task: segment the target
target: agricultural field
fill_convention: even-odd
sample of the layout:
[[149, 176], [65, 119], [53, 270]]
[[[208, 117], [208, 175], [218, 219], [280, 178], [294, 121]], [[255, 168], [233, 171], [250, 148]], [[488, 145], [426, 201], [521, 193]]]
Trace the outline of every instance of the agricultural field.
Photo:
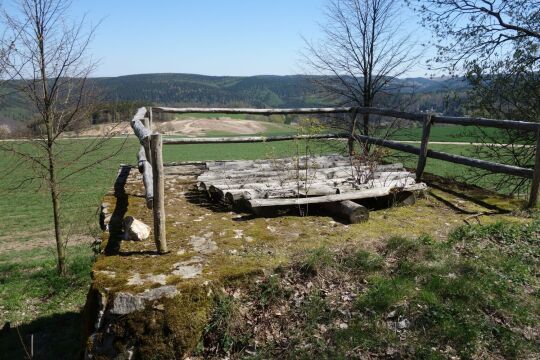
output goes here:
[[[41, 341], [47, 341], [47, 337], [55, 337], [62, 354], [76, 354], [79, 344], [74, 342], [66, 327], [76, 331], [80, 321], [79, 310], [85, 300], [90, 278], [90, 270], [94, 257], [92, 246], [95, 238], [101, 236], [97, 224], [97, 211], [101, 198], [111, 188], [120, 163], [134, 164], [138, 145], [134, 138], [124, 139], [112, 139], [94, 158], [102, 157], [105, 153], [114, 156], [88, 172], [84, 172], [73, 178], [64, 188], [62, 210], [69, 240], [67, 249], [69, 274], [68, 281], [59, 278], [55, 271], [54, 242], [51, 229], [52, 220], [48, 192], [39, 182], [26, 183], [20, 188], [21, 182], [32, 175], [26, 167], [20, 167], [14, 172], [0, 179], [0, 210], [3, 216], [0, 232], [0, 320], [0, 325], [9, 322], [12, 326], [21, 326], [25, 333], [35, 333]], [[289, 141], [274, 143], [195, 145], [164, 146], [164, 162], [209, 160], [274, 158], [298, 155], [341, 152], [345, 149], [345, 143], [341, 141]], [[448, 177], [457, 177], [467, 170], [463, 167], [429, 159], [426, 171]], [[463, 145], [432, 145], [433, 149], [466, 155], [472, 153], [472, 147]], [[65, 147], [73, 149], [82, 148], [89, 139], [66, 140]], [[10, 168], [15, 164], [15, 159], [3, 155], [0, 159], [0, 168]], [[434, 139], [453, 139], [450, 132], [446, 129], [434, 131]], [[404, 162], [406, 166], [415, 167], [416, 156], [394, 159]], [[64, 326], [53, 327], [52, 334], [48, 328], [60, 321]], [[414, 135], [403, 134], [403, 139], [410, 138]]]

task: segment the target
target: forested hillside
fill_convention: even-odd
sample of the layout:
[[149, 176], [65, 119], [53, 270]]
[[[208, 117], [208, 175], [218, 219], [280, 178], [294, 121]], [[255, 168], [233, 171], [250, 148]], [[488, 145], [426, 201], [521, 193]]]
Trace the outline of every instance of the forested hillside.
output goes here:
[[[268, 75], [247, 77], [223, 76], [209, 76], [189, 74], [143, 74], [136, 75], [91, 79], [103, 102], [102, 108], [119, 114], [123, 117], [134, 108], [143, 104], [175, 106], [254, 107], [299, 107], [335, 105], [331, 101], [325, 100], [316, 84], [325, 78], [303, 75], [279, 76]], [[413, 111], [430, 110], [457, 115], [461, 114], [462, 110], [459, 99], [465, 87], [464, 81], [459, 79], [443, 79], [409, 78], [396, 80], [400, 92], [396, 102]], [[32, 112], [23, 99], [12, 92], [7, 85], [3, 90], [4, 96], [0, 96], [0, 124], [24, 123], [30, 121]]]

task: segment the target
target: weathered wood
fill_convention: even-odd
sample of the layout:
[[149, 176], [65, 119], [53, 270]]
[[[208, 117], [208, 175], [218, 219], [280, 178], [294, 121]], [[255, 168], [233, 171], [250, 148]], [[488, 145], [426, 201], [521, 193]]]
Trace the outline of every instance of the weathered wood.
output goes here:
[[147, 110], [143, 107], [139, 108], [136, 114], [131, 121], [131, 126], [141, 145], [145, 145], [144, 144], [146, 140], [151, 134], [150, 130], [145, 127], [143, 123]]
[[[350, 107], [328, 108], [309, 108], [287, 109], [275, 109], [227, 108], [181, 108], [157, 107], [153, 110], [165, 113], [202, 113], [249, 114], [267, 115], [280, 114], [318, 114], [341, 113], [350, 113], [356, 110], [358, 114], [370, 114], [403, 119], [420, 122], [424, 121], [424, 114], [418, 113], [412, 113], [387, 109], [368, 107]], [[433, 115], [432, 118], [433, 123], [450, 124], [469, 126], [479, 126], [528, 131], [536, 131], [540, 128], [540, 124], [536, 123], [512, 120], [506, 120], [488, 119], [476, 117], [462, 117], [440, 116]]]
[[354, 202], [350, 200], [346, 200], [339, 202], [332, 202], [321, 204], [322, 208], [329, 212], [333, 215], [339, 218], [343, 219], [352, 224], [355, 224], [367, 221], [369, 218], [369, 210], [363, 206]]
[[[457, 117], [432, 115], [432, 123], [449, 124], [468, 126], [479, 126], [527, 131], [536, 131], [540, 126], [540, 124], [529, 122], [510, 120], [506, 120], [488, 119], [476, 117]], [[358, 114], [370, 114], [396, 118], [420, 122], [424, 122], [424, 114], [416, 113], [411, 113], [386, 109], [362, 107], [357, 108]]]
[[[510, 165], [500, 164], [478, 159], [471, 158], [432, 150], [427, 150], [427, 157], [450, 162], [482, 169], [497, 173], [501, 173], [528, 178], [533, 178], [533, 170]], [[420, 148], [407, 144], [400, 143], [395, 141], [387, 140], [361, 135], [355, 135], [360, 141], [364, 141], [373, 144], [390, 148], [401, 151], [419, 155], [420, 153]]]
[[148, 107], [147, 110], [148, 114], [149, 124], [148, 128], [152, 133], [153, 125], [153, 112], [152, 107]]
[[289, 180], [301, 180], [306, 178], [311, 179], [327, 179], [337, 173], [341, 175], [346, 175], [351, 177], [356, 174], [356, 170], [350, 166], [348, 167], [342, 167], [319, 169], [313, 169], [294, 171], [296, 170], [285, 170], [281, 171], [275, 170], [257, 170], [257, 169], [246, 171], [224, 172], [206, 172], [198, 177], [197, 181], [205, 181], [217, 179], [228, 180], [232, 180], [245, 181], [249, 179], [268, 178], [273, 178], [284, 181]]
[[207, 165], [208, 170], [213, 171], [224, 171], [231, 170], [240, 171], [244, 170], [265, 169], [269, 170], [278, 168], [281, 169], [285, 168], [292, 169], [319, 168], [324, 168], [340, 166], [347, 166], [351, 165], [351, 161], [349, 157], [345, 157], [337, 155], [330, 156], [313, 157], [287, 158], [281, 159], [253, 160], [231, 161], [224, 161], [208, 162]]
[[533, 208], [537, 206], [538, 202], [538, 195], [540, 187], [540, 129], [536, 135], [536, 148], [535, 161], [533, 177], [532, 179], [529, 199], [528, 208]]
[[432, 123], [431, 116], [432, 115], [426, 114], [424, 117], [423, 130], [421, 144], [420, 148], [419, 157], [416, 170], [416, 181], [420, 182], [426, 165], [428, 148], [430, 132]]
[[[280, 161], [268, 160], [264, 163], [260, 162], [232, 162], [229, 164], [212, 164], [210, 162], [207, 166], [209, 172], [227, 172], [232, 171], [236, 172], [241, 171], [264, 171], [285, 170], [289, 171], [296, 170], [304, 170], [308, 169], [315, 170], [341, 167], [342, 168], [348, 167], [358, 169], [367, 169], [371, 167], [360, 164], [350, 160], [330, 160], [332, 159], [317, 161], [319, 160], [304, 160], [296, 161], [292, 158], [287, 161]], [[376, 165], [376, 170], [399, 170], [403, 169], [403, 164], [395, 163], [396, 164], [380, 165]]]
[[248, 199], [306, 196], [312, 196], [336, 194], [376, 187], [403, 187], [413, 185], [416, 183], [411, 174], [410, 176], [397, 179], [374, 179], [365, 184], [357, 184], [349, 181], [325, 181], [323, 180], [315, 182], [285, 182], [271, 181], [262, 183], [230, 184], [200, 183], [199, 188], [204, 191], [209, 191], [214, 194], [216, 199], [222, 199], [228, 191], [239, 197], [246, 191], [250, 192]]
[[495, 173], [501, 173], [516, 176], [527, 178], [533, 178], [533, 170], [510, 165], [501, 164], [478, 159], [471, 158], [432, 150], [428, 150], [428, 157], [435, 159], [446, 161], [454, 163], [478, 168]]
[[250, 208], [285, 206], [292, 206], [310, 204], [318, 204], [330, 202], [338, 202], [346, 200], [353, 200], [377, 197], [386, 196], [394, 192], [401, 191], [418, 191], [426, 189], [426, 184], [421, 183], [402, 188], [395, 188], [389, 187], [368, 189], [332, 195], [313, 197], [281, 199], [257, 199], [249, 200]]
[[166, 237], [166, 224], [164, 184], [164, 175], [162, 153], [162, 134], [153, 134], [150, 138], [152, 161], [153, 183], [153, 191], [154, 195], [153, 200], [154, 236], [154, 238], [158, 252], [162, 254], [168, 253]]
[[226, 137], [220, 138], [216, 137], [200, 138], [187, 138], [165, 139], [164, 141], [164, 145], [184, 144], [204, 144], [227, 143], [247, 143], [270, 142], [293, 140], [313, 139], [342, 139], [346, 137], [344, 134], [318, 134], [314, 135], [293, 135], [287, 136], [249, 137], [245, 136], [241, 137]]
[[536, 132], [540, 128], [540, 124], [531, 122], [511, 120], [502, 120], [473, 117], [462, 117], [440, 116], [433, 115], [432, 120], [434, 123], [449, 124], [465, 126], [477, 126], [524, 131], [532, 131]]
[[[198, 177], [198, 181], [207, 181], [216, 179], [223, 180], [233, 180], [235, 179], [244, 180], [256, 178], [275, 178], [281, 181], [303, 179], [303, 178], [324, 179], [343, 178], [352, 177], [358, 179], [360, 178], [390, 176], [398, 174], [409, 173], [405, 171], [398, 171], [403, 168], [391, 165], [381, 165], [373, 168], [365, 167], [352, 167], [349, 165], [326, 168], [288, 169], [286, 165], [279, 169], [275, 167], [270, 170], [255, 168], [247, 170], [233, 171], [208, 171], [202, 174]], [[397, 170], [395, 171], [385, 171], [387, 170]]]
[[242, 108], [182, 108], [160, 107], [154, 107], [153, 110], [158, 112], [167, 113], [185, 114], [186, 113], [206, 113], [211, 114], [215, 113], [232, 114], [270, 115], [281, 114], [326, 114], [347, 113], [351, 111], [351, 107], [321, 108], [305, 108], [283, 109], [264, 109]]
[[350, 157], [354, 154], [354, 142], [355, 144], [354, 137], [356, 128], [358, 111], [356, 109], [351, 112], [351, 124], [350, 133], [348, 141], [348, 153]]
[[138, 168], [143, 177], [143, 182], [145, 190], [145, 196], [148, 209], [153, 209], [153, 177], [151, 164], [147, 160], [145, 151], [144, 147], [141, 146], [137, 156], [138, 162]]

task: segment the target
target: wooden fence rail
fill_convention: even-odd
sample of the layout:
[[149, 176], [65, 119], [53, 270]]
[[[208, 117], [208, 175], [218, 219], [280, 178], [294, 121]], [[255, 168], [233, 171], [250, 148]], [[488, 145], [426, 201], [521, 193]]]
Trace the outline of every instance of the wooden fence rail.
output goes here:
[[[355, 125], [351, 129], [350, 134], [324, 134], [312, 136], [239, 137], [219, 138], [202, 138], [166, 139], [163, 144], [197, 144], [265, 142], [291, 140], [304, 138], [309, 139], [324, 139], [347, 138], [351, 141], [352, 139], [418, 155], [419, 157], [416, 169], [416, 178], [420, 182], [428, 158], [431, 158], [481, 169], [495, 173], [499, 173], [532, 179], [531, 190], [529, 198], [528, 207], [533, 207], [537, 205], [540, 186], [540, 123], [536, 123], [512, 120], [502, 120], [473, 117], [455, 117], [398, 111], [389, 109], [362, 107], [308, 108], [286, 109], [213, 108], [187, 108], [153, 107], [153, 112], [185, 114], [190, 113], [207, 113], [273, 115], [300, 114], [349, 114], [354, 118], [359, 114], [368, 114], [403, 119], [422, 123], [423, 130], [420, 148], [395, 141], [355, 134]], [[523, 131], [535, 132], [537, 139], [537, 150], [534, 168], [524, 168], [503, 164], [428, 149], [431, 125], [438, 123], [468, 126], [476, 126]]]
[[202, 144], [225, 143], [247, 143], [270, 142], [293, 140], [310, 139], [339, 139], [348, 138], [348, 134], [341, 134], [326, 134], [304, 135], [276, 136], [262, 137], [264, 136], [250, 137], [220, 137], [198, 138], [187, 138], [165, 139], [164, 138], [163, 143], [168, 145], [177, 144]]
[[[147, 205], [153, 212], [155, 242], [159, 253], [167, 253], [165, 220], [164, 179], [162, 145], [181, 144], [247, 143], [282, 141], [304, 139], [349, 139], [349, 148], [353, 140], [414, 154], [419, 156], [416, 172], [417, 181], [421, 181], [427, 158], [431, 158], [482, 169], [495, 173], [499, 173], [532, 179], [531, 189], [528, 206], [533, 207], [537, 205], [540, 186], [540, 124], [520, 121], [462, 117], [453, 117], [403, 112], [387, 109], [356, 107], [274, 109], [224, 108], [181, 108], [161, 107], [143, 108], [139, 109], [131, 121], [131, 126], [141, 145], [137, 154], [138, 168], [143, 177]], [[163, 139], [161, 134], [152, 134], [153, 113], [168, 113], [185, 114], [189, 113], [273, 115], [304, 114], [346, 114], [355, 120], [358, 114], [369, 114], [421, 122], [423, 127], [421, 143], [419, 147], [390, 140], [355, 134], [356, 126], [351, 126], [350, 133], [254, 137], [195, 138]], [[436, 151], [428, 149], [431, 126], [436, 123], [469, 126], [477, 126], [535, 132], [537, 141], [535, 163], [533, 168], [525, 168]]]

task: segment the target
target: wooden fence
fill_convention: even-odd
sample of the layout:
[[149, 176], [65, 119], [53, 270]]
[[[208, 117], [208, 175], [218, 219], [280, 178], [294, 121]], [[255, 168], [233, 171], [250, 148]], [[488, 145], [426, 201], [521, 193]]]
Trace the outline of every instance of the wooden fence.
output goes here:
[[[530, 209], [538, 204], [538, 194], [540, 187], [540, 124], [531, 122], [465, 117], [455, 117], [403, 112], [387, 109], [355, 107], [276, 109], [225, 108], [184, 108], [154, 107], [149, 109], [140, 108], [131, 122], [134, 132], [142, 145], [137, 155], [139, 171], [143, 174], [143, 179], [148, 207], [153, 209], [154, 227], [154, 237], [159, 253], [167, 252], [165, 225], [164, 192], [162, 145], [187, 144], [236, 143], [247, 143], [281, 141], [300, 139], [349, 139], [349, 145], [355, 140], [362, 142], [418, 155], [416, 174], [417, 181], [421, 181], [428, 158], [436, 159], [486, 170], [493, 173], [499, 173], [526, 178], [532, 180], [528, 205]], [[282, 115], [293, 114], [301, 115], [318, 114], [350, 114], [352, 127], [348, 133], [308, 135], [263, 137], [259, 136], [251, 137], [199, 138], [163, 139], [161, 134], [151, 134], [153, 112], [183, 114], [191, 113], [222, 114]], [[467, 126], [475, 126], [532, 132], [536, 133], [536, 150], [535, 163], [532, 168], [524, 168], [437, 151], [429, 149], [430, 130], [433, 124], [447, 124]], [[356, 117], [361, 114], [368, 114], [403, 119], [421, 123], [423, 129], [420, 147], [380, 138], [355, 134]]]

